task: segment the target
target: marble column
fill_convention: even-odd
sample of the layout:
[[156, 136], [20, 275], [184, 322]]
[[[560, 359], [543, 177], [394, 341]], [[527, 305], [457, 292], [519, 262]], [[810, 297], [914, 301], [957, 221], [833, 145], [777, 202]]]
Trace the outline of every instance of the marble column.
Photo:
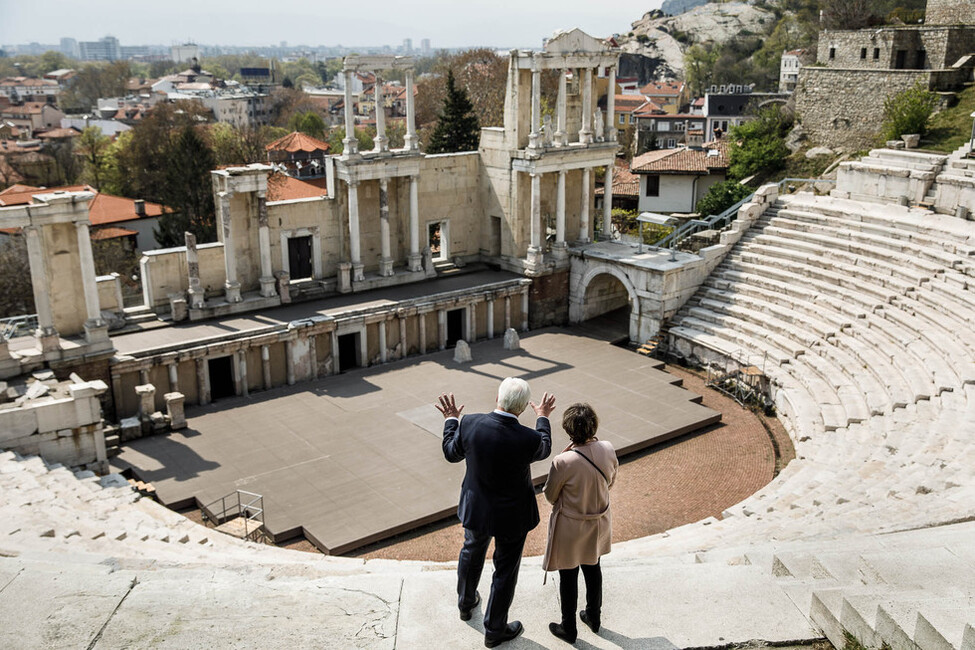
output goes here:
[[93, 254], [88, 221], [79, 221], [75, 223], [80, 262], [80, 272], [86, 309], [86, 319], [84, 326], [86, 342], [91, 343], [108, 340], [108, 330], [107, 325], [101, 316]]
[[437, 313], [438, 319], [438, 346], [440, 350], [446, 349], [446, 339], [447, 335], [446, 326], [446, 310], [440, 308]]
[[387, 277], [393, 275], [393, 260], [391, 256], [388, 189], [388, 180], [382, 177], [379, 181], [380, 228], [381, 240], [381, 255], [379, 272], [381, 276]]
[[529, 143], [529, 148], [538, 148], [541, 144], [541, 135], [540, 131], [541, 119], [541, 105], [540, 101], [541, 93], [541, 73], [540, 69], [536, 67], [537, 63], [533, 60], [533, 66], [531, 72], [531, 107]]
[[614, 169], [613, 164], [608, 164], [606, 168], [604, 179], [603, 212], [602, 223], [602, 232], [604, 239], [611, 240], [613, 236], [612, 217], [612, 203], [613, 193], [612, 186]]
[[375, 104], [376, 136], [374, 140], [374, 151], [381, 153], [389, 151], [388, 140], [386, 133], [385, 114], [383, 87], [383, 80], [378, 73], [375, 76], [374, 96]]
[[410, 239], [409, 270], [412, 272], [419, 272], [423, 270], [422, 263], [422, 254], [420, 250], [419, 216], [418, 211], [418, 191], [419, 179], [418, 175], [410, 176], [409, 199], [409, 219]]
[[219, 205], [220, 223], [223, 236], [226, 280], [224, 284], [225, 290], [225, 300], [229, 303], [238, 303], [242, 301], [240, 290], [240, 284], [237, 278], [237, 264], [235, 243], [233, 237], [232, 221], [230, 211], [231, 194], [227, 192], [219, 192]]
[[527, 263], [529, 270], [540, 270], [544, 261], [544, 254], [543, 250], [540, 196], [540, 189], [541, 173], [531, 173], [530, 236], [531, 237], [527, 255]]
[[407, 105], [406, 128], [406, 134], [404, 138], [404, 146], [407, 151], [418, 151], [418, 138], [416, 133], [415, 120], [414, 79], [414, 71], [411, 67], [405, 70], [405, 88]]
[[511, 328], [511, 300], [510, 295], [505, 295], [505, 301], [504, 324], [506, 330]]
[[592, 67], [586, 67], [582, 81], [583, 85], [582, 90], [582, 127], [579, 133], [579, 142], [585, 144], [589, 144], [593, 141], [592, 124], [593, 111], [592, 100]]
[[400, 353], [399, 358], [401, 359], [406, 357], [408, 352], [407, 337], [407, 329], [406, 314], [399, 314], [398, 317], [400, 345]]
[[196, 236], [192, 233], [188, 232], [184, 232], [184, 240], [187, 252], [188, 283], [189, 309], [202, 309], [205, 305], [205, 289], [201, 286]]
[[558, 261], [564, 260], [568, 257], [565, 235], [565, 216], [566, 170], [560, 170], [557, 174], [556, 203], [556, 240], [552, 249], [553, 257]]
[[150, 374], [148, 368], [143, 367], [139, 370], [140, 376], [140, 384], [146, 385], [150, 383]]
[[46, 259], [40, 227], [31, 225], [23, 228], [26, 237], [29, 265], [29, 270], [38, 320], [38, 328], [35, 335], [39, 342], [43, 352], [53, 351], [60, 348], [58, 333], [54, 327], [53, 310], [50, 298]]
[[286, 340], [285, 343], [286, 371], [287, 384], [290, 386], [295, 384], [296, 380], [294, 358], [294, 348], [292, 340]]
[[319, 370], [317, 346], [317, 336], [313, 334], [308, 334], [308, 347], [309, 365], [311, 373], [311, 379], [317, 379], [319, 376]]
[[426, 321], [426, 312], [419, 312], [417, 315], [418, 320], [419, 340], [419, 354], [425, 354], [427, 350]]
[[269, 390], [272, 386], [271, 365], [270, 360], [269, 345], [261, 345], [262, 376], [264, 390]]
[[173, 393], [180, 392], [178, 373], [178, 362], [174, 362], [167, 365], [170, 389], [169, 392]]
[[494, 298], [492, 297], [486, 301], [487, 305], [486, 315], [487, 327], [487, 337], [489, 340], [494, 338]]
[[590, 202], [590, 187], [591, 183], [590, 176], [590, 169], [587, 167], [582, 169], [582, 184], [581, 186], [582, 194], [580, 214], [580, 228], [579, 241], [584, 243], [589, 242], [589, 224]]
[[469, 343], [473, 343], [477, 340], [476, 331], [476, 303], [470, 303], [466, 311], [468, 321], [466, 341]]
[[523, 332], [527, 332], [529, 328], [529, 298], [528, 289], [526, 286], [522, 291], [521, 298], [522, 296], [522, 322], [521, 329]]
[[617, 131], [615, 111], [616, 66], [610, 66], [609, 70], [607, 104], [607, 113], [605, 123], [606, 128], [605, 139], [609, 142], [615, 142], [617, 139]]
[[566, 74], [566, 69], [559, 69], [559, 85], [557, 103], [557, 128], [554, 140], [557, 145], [562, 146], [568, 145], [568, 136], [566, 122], [567, 85]]
[[350, 245], [350, 259], [352, 266], [352, 281], [364, 281], [363, 266], [361, 259], [359, 225], [358, 181], [350, 181], [348, 184], [348, 199], [349, 223]]
[[258, 213], [258, 226], [259, 246], [261, 270], [260, 285], [261, 296], [267, 298], [277, 295], [275, 288], [275, 280], [272, 267], [268, 215], [265, 192], [261, 191], [257, 193]]
[[238, 394], [244, 396], [248, 396], [249, 394], [248, 376], [246, 354], [246, 350], [240, 350], [237, 352], [238, 364], [238, 380], [239, 384]]
[[201, 405], [206, 405], [210, 403], [211, 399], [211, 392], [207, 358], [197, 358], [196, 365], [198, 392], [198, 403]]
[[332, 370], [332, 374], [337, 374], [340, 372], [339, 361], [339, 351], [338, 334], [337, 330], [330, 331]]
[[353, 70], [347, 69], [343, 71], [345, 78], [344, 105], [345, 133], [345, 137], [343, 140], [343, 157], [358, 154], [358, 142], [355, 136], [354, 123], [354, 108], [352, 92], [352, 88]]
[[388, 358], [387, 349], [387, 320], [383, 320], [378, 323], [379, 346], [380, 354], [380, 363], [386, 363]]

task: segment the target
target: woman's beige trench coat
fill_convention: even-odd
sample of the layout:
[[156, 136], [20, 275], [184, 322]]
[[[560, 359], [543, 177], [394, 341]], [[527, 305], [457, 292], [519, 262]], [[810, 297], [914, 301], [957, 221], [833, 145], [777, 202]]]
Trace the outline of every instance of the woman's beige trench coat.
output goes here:
[[545, 496], [554, 507], [549, 521], [548, 540], [543, 565], [545, 572], [573, 568], [582, 564], [591, 565], [596, 564], [600, 556], [610, 552], [612, 536], [609, 491], [616, 477], [619, 465], [612, 443], [595, 440], [576, 448], [598, 466], [606, 478], [574, 450], [565, 451], [555, 457], [544, 489]]

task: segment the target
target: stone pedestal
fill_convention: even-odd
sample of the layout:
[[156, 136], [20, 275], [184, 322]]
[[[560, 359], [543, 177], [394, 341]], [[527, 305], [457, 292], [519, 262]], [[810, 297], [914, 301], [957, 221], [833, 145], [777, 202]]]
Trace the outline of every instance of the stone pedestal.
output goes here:
[[568, 257], [568, 251], [567, 246], [565, 242], [555, 242], [552, 246], [551, 254], [554, 260], [559, 261], [565, 261]]
[[59, 336], [56, 330], [52, 327], [48, 328], [40, 328], [35, 332], [35, 337], [41, 349], [42, 353], [55, 352], [61, 349]]
[[179, 322], [188, 319], [188, 307], [186, 299], [180, 294], [174, 294], [169, 297], [171, 317], [173, 322]]
[[225, 283], [225, 298], [228, 303], [238, 303], [242, 301], [240, 286], [239, 282], [234, 281]]
[[337, 290], [341, 293], [347, 293], [351, 292], [351, 281], [352, 265], [347, 262], [342, 262], [338, 264], [337, 283]]
[[505, 350], [520, 350], [520, 339], [518, 334], [514, 328], [508, 328], [505, 332], [503, 346]]
[[100, 318], [96, 320], [89, 320], [84, 323], [85, 337], [86, 342], [90, 344], [107, 341], [109, 340], [108, 329], [108, 324]]
[[276, 282], [274, 277], [269, 276], [259, 278], [260, 286], [260, 292], [261, 296], [267, 298], [276, 296]]
[[361, 263], [352, 263], [352, 282], [360, 282], [364, 281], [364, 265]]
[[194, 288], [192, 287], [188, 289], [189, 307], [191, 309], [203, 309], [205, 306], [205, 290], [201, 288]]
[[530, 273], [540, 273], [544, 267], [544, 253], [541, 249], [530, 246], [527, 251], [526, 270]]
[[429, 247], [423, 249], [423, 267], [428, 278], [436, 277], [436, 272], [432, 257], [432, 253]]
[[145, 384], [134, 387], [139, 399], [140, 405], [139, 414], [143, 419], [148, 418], [155, 409], [154, 404], [155, 387], [151, 384]]
[[454, 360], [457, 363], [469, 363], [473, 360], [469, 344], [463, 340], [458, 340], [455, 347]]
[[290, 274], [286, 271], [280, 271], [275, 274], [276, 285], [276, 289], [282, 304], [286, 304], [291, 302], [290, 293]]
[[183, 394], [178, 392], [173, 392], [164, 394], [167, 411], [167, 415], [171, 430], [178, 430], [187, 427], [184, 410], [184, 402], [185, 398]]
[[386, 277], [393, 275], [393, 259], [380, 259], [380, 275]]
[[423, 258], [421, 254], [417, 253], [415, 254], [410, 254], [408, 257], [408, 267], [411, 272], [419, 272], [423, 270]]

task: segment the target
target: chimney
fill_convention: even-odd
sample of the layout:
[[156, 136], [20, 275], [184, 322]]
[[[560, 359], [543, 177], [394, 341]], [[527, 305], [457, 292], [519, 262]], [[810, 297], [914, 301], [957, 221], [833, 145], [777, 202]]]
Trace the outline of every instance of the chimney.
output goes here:
[[139, 199], [134, 201], [135, 214], [140, 217], [144, 217], [146, 215], [145, 204], [145, 200]]

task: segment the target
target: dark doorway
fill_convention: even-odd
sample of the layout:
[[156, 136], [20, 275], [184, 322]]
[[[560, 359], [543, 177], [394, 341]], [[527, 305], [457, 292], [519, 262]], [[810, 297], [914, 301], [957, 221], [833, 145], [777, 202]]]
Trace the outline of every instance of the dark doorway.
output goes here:
[[312, 277], [313, 272], [312, 257], [312, 236], [292, 237], [288, 239], [289, 271], [291, 279], [308, 278]]
[[466, 309], [455, 309], [446, 312], [447, 329], [446, 342], [447, 347], [454, 347], [458, 340], [464, 339], [464, 320]]
[[208, 365], [211, 395], [211, 399], [215, 401], [221, 399], [235, 396], [236, 392], [233, 371], [232, 357], [226, 356], [227, 357], [214, 358], [208, 360]]
[[904, 69], [906, 66], [907, 50], [897, 50], [896, 54], [895, 69]]
[[344, 372], [348, 370], [359, 366], [358, 357], [358, 334], [353, 333], [338, 336], [339, 362], [339, 372]]
[[440, 222], [428, 224], [428, 244], [430, 248], [432, 257], [436, 259], [440, 258], [442, 253], [441, 240], [442, 231]]

